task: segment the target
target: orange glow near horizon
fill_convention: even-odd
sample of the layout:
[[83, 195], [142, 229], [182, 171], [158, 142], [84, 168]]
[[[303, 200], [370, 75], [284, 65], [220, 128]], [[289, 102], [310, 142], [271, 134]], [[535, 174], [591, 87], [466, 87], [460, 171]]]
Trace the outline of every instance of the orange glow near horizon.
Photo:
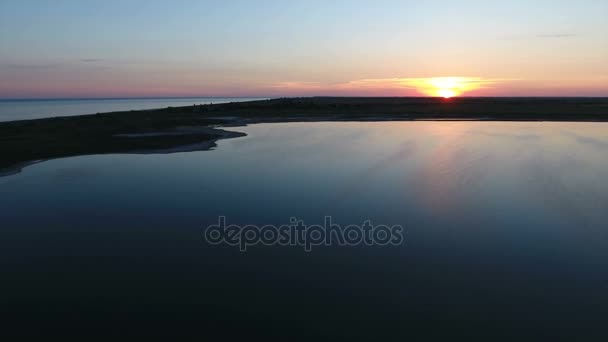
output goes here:
[[419, 92], [425, 95], [430, 96], [449, 98], [463, 95], [464, 93], [479, 89], [486, 85], [494, 83], [491, 81], [475, 77], [432, 77], [430, 78], [424, 78], [404, 79], [402, 85], [414, 87]]
[[365, 79], [355, 80], [342, 83], [327, 84], [314, 82], [280, 82], [273, 85], [272, 87], [285, 93], [304, 94], [308, 94], [312, 93], [316, 95], [325, 93], [340, 94], [356, 94], [385, 96], [389, 94], [395, 96], [415, 96], [419, 94], [432, 97], [437, 97], [450, 98], [459, 96], [480, 90], [489, 89], [496, 85], [504, 82], [513, 80], [491, 78], [473, 77], [427, 77], [423, 78], [399, 78]]

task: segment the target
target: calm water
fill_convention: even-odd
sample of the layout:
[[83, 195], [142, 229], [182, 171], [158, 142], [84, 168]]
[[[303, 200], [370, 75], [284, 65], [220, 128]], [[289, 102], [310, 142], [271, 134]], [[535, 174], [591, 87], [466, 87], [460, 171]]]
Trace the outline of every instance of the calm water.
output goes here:
[[150, 98], [146, 99], [74, 99], [30, 100], [0, 100], [0, 121], [6, 121], [32, 119], [60, 116], [69, 116], [119, 111], [150, 109], [165, 108], [170, 106], [174, 107], [215, 103], [237, 102], [255, 100], [260, 98]]
[[[221, 141], [214, 151], [161, 155], [121, 155], [89, 156], [54, 160], [28, 167], [21, 174], [0, 178], [0, 264], [2, 276], [0, 301], [7, 325], [33, 327], [42, 332], [65, 328], [122, 333], [137, 331], [153, 334], [220, 333], [279, 333], [296, 327], [296, 337], [369, 337], [422, 335], [453, 337], [466, 332], [472, 336], [555, 338], [608, 336], [605, 324], [608, 304], [608, 123], [402, 122], [371, 123], [314, 123], [262, 124], [234, 129], [248, 133], [247, 137]], [[203, 229], [224, 214], [230, 223], [285, 224], [293, 215], [309, 223], [322, 223], [325, 214], [344, 225], [370, 219], [377, 224], [402, 224], [405, 228], [405, 243], [400, 246], [316, 247], [309, 254], [296, 247], [254, 246], [245, 254], [230, 246], [213, 246], [203, 242]]]

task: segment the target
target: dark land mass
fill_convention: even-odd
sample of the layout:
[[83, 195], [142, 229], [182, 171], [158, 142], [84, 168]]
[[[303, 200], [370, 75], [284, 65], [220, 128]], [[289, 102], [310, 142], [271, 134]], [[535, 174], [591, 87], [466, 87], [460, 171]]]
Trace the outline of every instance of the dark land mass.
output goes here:
[[286, 98], [267, 100], [169, 108], [153, 110], [120, 112], [8, 122], [0, 123], [0, 175], [18, 172], [22, 167], [38, 161], [70, 156], [113, 153], [166, 153], [210, 149], [218, 139], [235, 137], [244, 135], [215, 128], [221, 126], [227, 127], [263, 122], [421, 120], [483, 120], [506, 121], [608, 121], [608, 98], [371, 98], [314, 97], [310, 98]]

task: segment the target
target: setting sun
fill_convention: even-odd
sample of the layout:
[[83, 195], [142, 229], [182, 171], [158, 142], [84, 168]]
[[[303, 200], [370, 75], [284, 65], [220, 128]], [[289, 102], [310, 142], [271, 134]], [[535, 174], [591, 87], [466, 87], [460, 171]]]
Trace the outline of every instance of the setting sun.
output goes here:
[[438, 95], [445, 98], [449, 98], [453, 97], [457, 95], [455, 91], [451, 89], [439, 89], [437, 92]]
[[465, 93], [480, 89], [496, 83], [498, 81], [494, 79], [486, 79], [479, 77], [430, 77], [428, 78], [415, 78], [399, 79], [399, 85], [402, 87], [413, 88], [420, 93], [428, 96], [449, 98], [463, 95]]
[[429, 83], [434, 87], [434, 94], [445, 98], [449, 98], [460, 95], [465, 87], [467, 79], [456, 77], [445, 77], [443, 78], [433, 78], [429, 79]]

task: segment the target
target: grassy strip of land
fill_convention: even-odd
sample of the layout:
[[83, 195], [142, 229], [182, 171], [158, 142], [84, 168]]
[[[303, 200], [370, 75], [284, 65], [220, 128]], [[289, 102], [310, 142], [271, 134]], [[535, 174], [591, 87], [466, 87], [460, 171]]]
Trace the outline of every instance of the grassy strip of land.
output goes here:
[[239, 125], [258, 122], [312, 121], [411, 120], [489, 120], [512, 121], [608, 121], [608, 98], [456, 98], [450, 99], [428, 98], [349, 98], [315, 97], [311, 98], [291, 98], [138, 111], [120, 112], [0, 123], [0, 170], [13, 168], [33, 161], [80, 155], [112, 153], [135, 153], [179, 151], [181, 146], [198, 146], [202, 149], [209, 148], [218, 139], [232, 137], [224, 131], [213, 129], [217, 125]]

